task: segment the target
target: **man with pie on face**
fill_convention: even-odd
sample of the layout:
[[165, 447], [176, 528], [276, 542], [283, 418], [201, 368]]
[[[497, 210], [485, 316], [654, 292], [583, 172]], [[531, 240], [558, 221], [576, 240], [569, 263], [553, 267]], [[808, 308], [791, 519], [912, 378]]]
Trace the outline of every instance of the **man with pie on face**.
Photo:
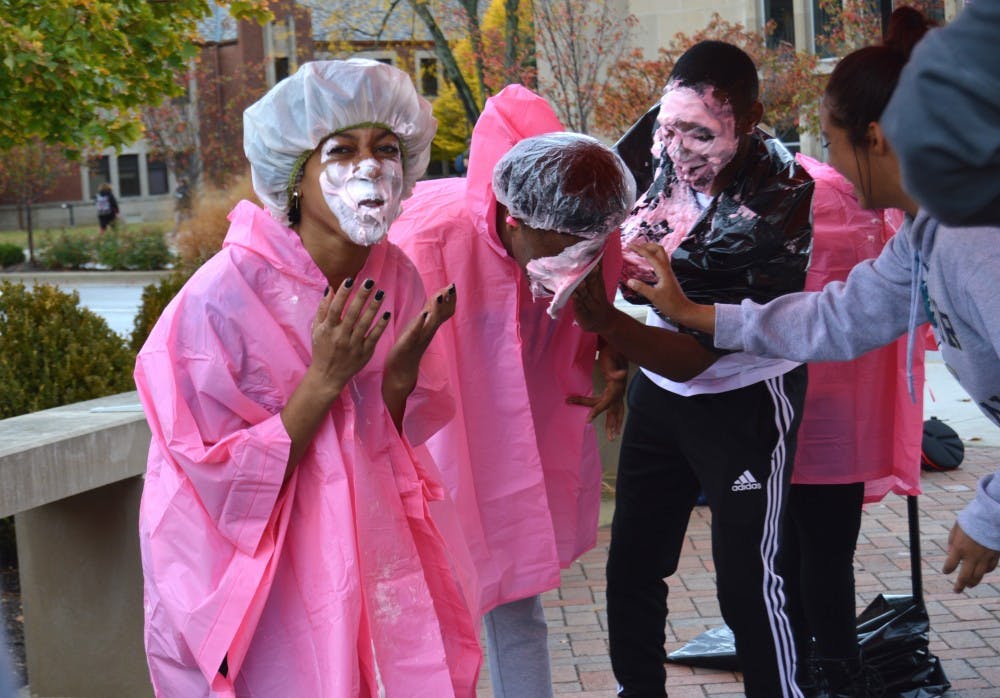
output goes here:
[[[607, 304], [593, 275], [573, 293], [576, 320], [641, 367], [628, 389], [629, 414], [622, 439], [607, 577], [610, 653], [621, 696], [665, 696], [666, 578], [676, 572], [690, 514], [700, 492], [704, 492], [712, 512], [712, 544], [721, 613], [734, 635], [749, 698], [796, 697], [794, 646], [775, 558], [806, 386], [805, 367], [794, 362], [714, 350], [710, 338], [671, 322], [649, 306], [645, 325]], [[756, 68], [744, 51], [724, 42], [708, 41], [695, 45], [677, 60], [659, 104], [642, 118], [615, 146], [645, 191], [622, 227], [624, 296], [633, 303], [649, 303], [632, 285], [658, 279], [640, 249], [654, 248], [666, 255], [685, 293], [706, 302], [764, 301], [803, 288], [811, 243], [812, 181], [780, 143], [756, 128], [762, 117]]]

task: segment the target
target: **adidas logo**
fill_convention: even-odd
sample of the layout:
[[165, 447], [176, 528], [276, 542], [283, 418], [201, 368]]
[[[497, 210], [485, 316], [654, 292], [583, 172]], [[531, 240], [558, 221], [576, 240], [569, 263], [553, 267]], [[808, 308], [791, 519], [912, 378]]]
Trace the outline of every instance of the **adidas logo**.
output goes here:
[[737, 492], [751, 490], [759, 490], [763, 488], [760, 482], [756, 480], [749, 470], [745, 470], [740, 476], [731, 486], [732, 491]]

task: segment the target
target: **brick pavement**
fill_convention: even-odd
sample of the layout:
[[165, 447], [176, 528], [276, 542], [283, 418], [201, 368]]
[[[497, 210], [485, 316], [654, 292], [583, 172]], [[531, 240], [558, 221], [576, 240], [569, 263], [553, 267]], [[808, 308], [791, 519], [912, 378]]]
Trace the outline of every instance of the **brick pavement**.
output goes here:
[[[931, 625], [930, 650], [940, 658], [952, 686], [946, 698], [997, 698], [1000, 694], [1000, 570], [977, 587], [959, 595], [951, 591], [952, 579], [940, 574], [946, 540], [957, 511], [974, 495], [976, 480], [1000, 464], [1000, 448], [978, 446], [968, 442], [963, 467], [950, 473], [924, 473], [920, 508], [921, 541], [925, 598]], [[597, 547], [564, 571], [561, 589], [546, 594], [544, 599], [549, 628], [555, 694], [571, 694], [580, 698], [611, 698], [615, 685], [607, 654], [604, 569], [610, 533], [606, 526], [600, 529]], [[906, 498], [890, 495], [883, 502], [865, 509], [856, 557], [856, 580], [859, 612], [880, 593], [911, 593]], [[715, 595], [707, 506], [694, 510], [679, 573], [671, 582], [670, 609], [666, 631], [668, 653], [699, 634], [722, 623]], [[668, 664], [668, 688], [671, 698], [733, 698], [744, 695], [738, 673]], [[478, 698], [491, 697], [488, 673], [484, 666]]]

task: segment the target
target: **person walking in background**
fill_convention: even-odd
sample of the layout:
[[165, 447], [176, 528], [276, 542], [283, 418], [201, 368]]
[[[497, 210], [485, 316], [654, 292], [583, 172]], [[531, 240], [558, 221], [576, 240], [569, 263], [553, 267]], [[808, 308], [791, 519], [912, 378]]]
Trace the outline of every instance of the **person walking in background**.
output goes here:
[[175, 203], [175, 208], [174, 227], [173, 234], [175, 235], [179, 232], [181, 222], [190, 219], [192, 206], [192, 195], [187, 178], [181, 178], [174, 193]]
[[412, 450], [454, 415], [444, 363], [427, 347], [436, 330], [455, 312], [455, 286], [436, 289], [429, 304], [413, 264], [384, 236], [426, 166], [437, 123], [405, 72], [372, 60], [307, 62], [244, 112], [244, 147], [251, 169], [254, 191], [268, 211], [243, 200], [230, 214], [231, 225], [222, 250], [200, 267], [164, 311], [137, 358], [135, 380], [153, 434], [140, 510], [140, 541], [145, 587], [145, 644], [153, 684], [158, 696], [293, 696], [297, 698], [356, 698], [373, 695], [472, 698], [482, 657], [472, 617], [449, 547], [430, 518], [429, 501], [443, 498], [442, 486]]
[[[755, 698], [797, 697], [794, 648], [776, 557], [806, 385], [806, 368], [794, 362], [717, 352], [703, 345], [701, 337], [671, 332], [673, 319], [649, 310], [645, 326], [609, 304], [597, 277], [592, 274], [572, 297], [579, 325], [600, 334], [611, 346], [642, 367], [627, 390], [629, 411], [621, 446], [607, 574], [608, 617], [611, 661], [621, 696], [651, 698], [665, 696], [665, 627], [668, 589], [664, 579], [676, 573], [692, 508], [703, 490], [712, 513], [712, 546], [721, 613], [734, 634], [747, 697]], [[672, 261], [687, 290], [706, 300], [768, 299], [803, 288], [811, 241], [812, 180], [781, 144], [755, 129], [762, 116], [756, 66], [741, 49], [725, 42], [707, 41], [695, 45], [677, 60], [659, 105], [654, 136], [642, 120], [617, 146], [652, 155], [653, 182], [623, 226], [622, 240], [646, 240]], [[644, 260], [628, 247], [623, 274], [656, 278]], [[627, 298], [646, 302], [626, 287]]]
[[100, 233], [104, 233], [109, 226], [115, 225], [119, 212], [118, 203], [112, 191], [111, 185], [106, 182], [100, 185], [95, 202], [97, 213]]
[[456, 503], [461, 525], [479, 575], [491, 685], [496, 698], [533, 698], [553, 695], [547, 629], [540, 594], [560, 585], [560, 567], [566, 567], [596, 543], [602, 470], [592, 418], [607, 408], [606, 427], [611, 439], [620, 427], [625, 369], [603, 364], [607, 386], [603, 395], [590, 398], [598, 339], [574, 325], [572, 313], [560, 309], [577, 281], [603, 258], [604, 292], [612, 297], [620, 265], [620, 247], [615, 230], [635, 200], [635, 185], [623, 162], [612, 151], [588, 136], [565, 133], [549, 103], [521, 85], [510, 85], [489, 99], [473, 130], [468, 177], [419, 183], [389, 235], [413, 260], [429, 290], [451, 279], [466, 293], [451, 322], [440, 330], [433, 344], [446, 357], [457, 400], [457, 417], [426, 442]]

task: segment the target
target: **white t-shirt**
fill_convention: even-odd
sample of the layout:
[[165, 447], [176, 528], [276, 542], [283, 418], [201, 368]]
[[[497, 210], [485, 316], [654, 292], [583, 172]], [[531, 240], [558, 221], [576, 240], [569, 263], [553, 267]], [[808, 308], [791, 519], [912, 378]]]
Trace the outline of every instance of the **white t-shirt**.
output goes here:
[[[741, 388], [788, 372], [800, 364], [800, 362], [778, 359], [763, 358], [740, 352], [723, 355], [711, 366], [697, 376], [686, 382], [675, 382], [644, 368], [640, 368], [652, 382], [660, 387], [673, 393], [684, 396], [721, 393]], [[652, 307], [647, 309], [646, 325], [660, 327], [676, 331], [677, 327], [665, 321]], [[703, 211], [711, 202], [713, 197], [699, 192], [695, 192], [697, 202]]]
[[[788, 372], [802, 363], [783, 359], [764, 358], [741, 352], [735, 352], [722, 356], [713, 364], [700, 374], [686, 382], [675, 382], [644, 368], [640, 368], [652, 382], [660, 387], [673, 393], [684, 396], [721, 393], [745, 387]], [[647, 311], [646, 325], [676, 330], [676, 326], [664, 321], [651, 306]]]

